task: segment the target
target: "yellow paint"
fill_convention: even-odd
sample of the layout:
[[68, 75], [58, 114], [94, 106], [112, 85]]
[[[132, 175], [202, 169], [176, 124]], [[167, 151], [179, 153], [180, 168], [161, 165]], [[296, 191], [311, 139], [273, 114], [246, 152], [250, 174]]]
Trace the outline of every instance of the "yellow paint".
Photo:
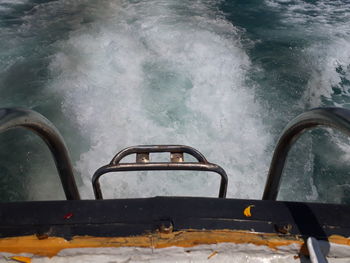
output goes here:
[[247, 217], [251, 217], [252, 216], [251, 212], [251, 208], [255, 206], [254, 205], [250, 205], [244, 209], [243, 214]]
[[[54, 256], [63, 249], [75, 248], [102, 247], [132, 247], [155, 248], [162, 248], [174, 246], [183, 247], [192, 247], [197, 245], [208, 244], [229, 243], [263, 245], [273, 249], [277, 249], [281, 246], [297, 245], [300, 249], [300, 254], [307, 254], [307, 250], [303, 240], [296, 236], [287, 235], [283, 236], [276, 234], [266, 233], [268, 234], [228, 230], [205, 230], [201, 231], [195, 230], [187, 230], [185, 231], [179, 231], [165, 234], [158, 232], [144, 235], [127, 237], [102, 237], [80, 236], [73, 237], [73, 239], [69, 241], [59, 237], [49, 237], [45, 239], [38, 239], [36, 235], [18, 237], [4, 238], [0, 238], [0, 252], [6, 252], [15, 254], [24, 253], [29, 253], [37, 255], [50, 257]], [[350, 240], [340, 236], [331, 236], [330, 241], [336, 243], [350, 245]]]
[[69, 241], [59, 237], [49, 237], [46, 239], [38, 239], [35, 235], [18, 237], [4, 238], [0, 239], [0, 251], [12, 253], [30, 253], [43, 256], [53, 256], [63, 249], [72, 248], [97, 247], [128, 247], [163, 248], [172, 246], [185, 247], [191, 247], [203, 244], [214, 244], [227, 242], [239, 244], [246, 243], [250, 243], [258, 245], [265, 245], [274, 249], [280, 246], [287, 246], [291, 244], [297, 244], [302, 245], [303, 241], [297, 238], [282, 238], [275, 234], [261, 234], [228, 230], [206, 231], [188, 230], [186, 231], [180, 231], [167, 234], [157, 233], [139, 236], [125, 237], [102, 237], [78, 236]]
[[17, 262], [26, 263], [31, 263], [31, 259], [30, 257], [16, 256], [12, 256], [14, 257], [10, 257], [10, 259]]
[[330, 242], [342, 245], [346, 245], [350, 246], [350, 238], [348, 238], [338, 235], [333, 235], [329, 237], [328, 240]]

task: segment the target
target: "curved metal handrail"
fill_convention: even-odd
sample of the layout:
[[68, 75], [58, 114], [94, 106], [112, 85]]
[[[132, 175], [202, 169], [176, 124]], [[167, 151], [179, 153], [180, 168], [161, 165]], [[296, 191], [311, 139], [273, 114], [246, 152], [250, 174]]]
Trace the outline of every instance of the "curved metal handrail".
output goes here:
[[294, 142], [306, 131], [319, 126], [324, 126], [337, 129], [345, 133], [350, 136], [350, 110], [341, 108], [331, 107], [329, 108], [316, 108], [301, 114], [291, 121], [283, 131], [275, 149], [271, 163], [269, 172], [263, 195], [263, 200], [276, 200], [279, 189], [281, 177], [287, 156], [290, 149]]
[[178, 145], [138, 145], [140, 146], [135, 146], [126, 148], [116, 154], [111, 161], [110, 164], [117, 164], [124, 158], [129, 155], [133, 154], [142, 153], [169, 152], [186, 153], [192, 156], [198, 160], [198, 162], [208, 163], [205, 157], [197, 150], [193, 148], [188, 146]]
[[50, 121], [40, 114], [34, 111], [21, 108], [0, 108], [0, 133], [8, 130], [14, 128], [22, 127], [31, 130], [41, 137], [49, 148], [53, 156], [67, 200], [79, 200], [80, 196], [76, 184], [70, 159], [69, 158], [68, 152], [63, 139], [58, 131]]
[[[97, 199], [103, 199], [99, 178], [104, 174], [112, 172], [152, 170], [186, 170], [205, 171], [218, 173], [221, 177], [219, 196], [221, 198], [226, 198], [228, 178], [226, 173], [223, 168], [215, 164], [209, 163], [201, 153], [195, 149], [191, 147], [180, 145], [144, 145], [142, 146], [136, 146], [127, 148], [116, 154], [109, 164], [101, 167], [94, 174], [92, 178], [92, 183], [96, 200]], [[171, 161], [169, 162], [150, 162], [149, 154], [156, 152], [169, 152]], [[136, 154], [136, 163], [119, 163], [123, 159], [130, 154]], [[184, 162], [183, 153], [186, 153], [196, 158], [198, 162]]]

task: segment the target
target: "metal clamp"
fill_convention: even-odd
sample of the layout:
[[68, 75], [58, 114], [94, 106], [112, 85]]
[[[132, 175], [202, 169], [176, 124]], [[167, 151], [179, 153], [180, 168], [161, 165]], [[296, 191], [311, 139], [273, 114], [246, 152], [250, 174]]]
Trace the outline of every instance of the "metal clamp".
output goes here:
[[55, 161], [56, 167], [58, 171], [61, 181], [67, 200], [79, 200], [80, 196], [75, 181], [72, 166], [63, 138], [53, 124], [40, 114], [34, 111], [20, 108], [2, 108], [0, 111], [0, 133], [8, 130], [14, 128], [22, 127], [31, 130], [41, 137], [49, 148]]
[[276, 146], [270, 166], [269, 172], [263, 195], [263, 200], [276, 200], [278, 193], [282, 174], [288, 153], [295, 141], [306, 131], [316, 127], [323, 126], [334, 128], [339, 130], [350, 136], [350, 110], [344, 109], [342, 108], [331, 107], [327, 108], [316, 108], [301, 114], [291, 121], [284, 130]]
[[[101, 167], [95, 172], [92, 178], [92, 183], [96, 200], [97, 199], [103, 199], [99, 179], [103, 174], [112, 172], [152, 170], [182, 170], [205, 171], [213, 172], [217, 173], [221, 176], [221, 180], [219, 194], [219, 198], [225, 198], [227, 190], [228, 178], [223, 168], [215, 164], [209, 163], [201, 153], [195, 149], [191, 147], [179, 145], [146, 145], [144, 146], [136, 146], [127, 148], [121, 151], [117, 154], [115, 156], [109, 164]], [[151, 162], [150, 157], [150, 153], [155, 153], [158, 152], [170, 152], [170, 162]], [[132, 154], [136, 154], [136, 163], [120, 163], [125, 157]], [[199, 162], [184, 162], [184, 152], [194, 157]]]

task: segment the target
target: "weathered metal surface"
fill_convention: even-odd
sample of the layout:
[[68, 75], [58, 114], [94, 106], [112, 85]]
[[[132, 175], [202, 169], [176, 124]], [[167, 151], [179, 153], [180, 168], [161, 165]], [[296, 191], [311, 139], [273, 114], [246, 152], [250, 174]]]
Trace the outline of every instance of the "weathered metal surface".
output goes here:
[[175, 246], [180, 247], [191, 247], [206, 244], [232, 243], [239, 244], [250, 244], [267, 246], [272, 249], [276, 249], [283, 246], [295, 245], [300, 253], [307, 254], [303, 240], [294, 236], [287, 237], [282, 237], [275, 234], [264, 234], [243, 232], [228, 230], [209, 230], [205, 231], [191, 230], [180, 231], [167, 233], [156, 232], [137, 236], [123, 237], [104, 237], [82, 236], [76, 236], [69, 240], [58, 237], [49, 237], [46, 239], [38, 239], [36, 235], [7, 238], [0, 238], [0, 252], [5, 252], [18, 254], [21, 253], [31, 253], [36, 255], [53, 257], [63, 249], [103, 247], [130, 247], [155, 248], [163, 248]]
[[[80, 235], [120, 237], [139, 235], [158, 230], [162, 224], [173, 226], [173, 231], [180, 231], [186, 229], [203, 230], [215, 230], [222, 229], [248, 231], [263, 233], [274, 233], [285, 236], [292, 235], [304, 237], [312, 236], [319, 239], [326, 239], [332, 235], [350, 236], [350, 206], [344, 205], [251, 200], [181, 197], [154, 197], [156, 198], [134, 199], [100, 200], [27, 202], [13, 203], [0, 203], [0, 237], [8, 237], [28, 235], [49, 236], [58, 236], [68, 239]], [[254, 204], [249, 217], [244, 214], [244, 209]], [[283, 233], [280, 229], [288, 230]]]
[[[62, 249], [67, 248], [90, 247], [111, 247], [134, 246], [159, 248], [173, 246], [180, 246], [184, 247], [205, 244], [214, 244], [224, 242], [239, 244], [248, 244], [263, 245], [274, 249], [281, 246], [296, 245], [302, 254], [305, 247], [305, 241], [309, 236], [321, 240], [327, 240], [334, 243], [349, 246], [350, 240], [345, 237], [350, 236], [350, 205], [340, 205], [251, 200], [181, 197], [156, 197], [141, 199], [96, 200], [0, 203], [0, 252], [20, 253], [25, 252], [49, 256], [54, 255]], [[251, 210], [249, 216], [245, 213], [245, 209], [250, 206]]]
[[[304, 255], [309, 254], [305, 240], [297, 236], [284, 236], [268, 233], [258, 233], [229, 230], [193, 230], [190, 229], [186, 230], [166, 233], [158, 232], [154, 232], [136, 236], [122, 237], [105, 237], [83, 236], [76, 236], [69, 240], [59, 237], [48, 237], [45, 239], [40, 239], [34, 235], [5, 238], [0, 238], [0, 252], [13, 253], [13, 254], [28, 253], [41, 256], [52, 257], [64, 249], [84, 248], [131, 247], [150, 248], [155, 249], [171, 247], [192, 247], [200, 245], [207, 245], [224, 243], [243, 244], [249, 244], [259, 246], [264, 246], [272, 250], [276, 253], [285, 250], [288, 246], [293, 248], [295, 254]], [[330, 243], [344, 246], [350, 248], [350, 239], [345, 237], [333, 235], [328, 238]]]

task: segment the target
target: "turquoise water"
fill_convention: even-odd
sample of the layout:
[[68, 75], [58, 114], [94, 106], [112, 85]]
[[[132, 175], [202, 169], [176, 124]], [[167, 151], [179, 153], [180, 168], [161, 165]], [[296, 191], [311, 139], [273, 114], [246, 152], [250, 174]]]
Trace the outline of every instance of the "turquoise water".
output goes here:
[[[193, 146], [205, 154], [209, 161], [220, 164], [229, 174], [228, 196], [240, 198], [261, 198], [271, 156], [278, 137], [288, 121], [307, 109], [320, 106], [349, 107], [350, 69], [350, 1], [290, 1], [286, 0], [244, 1], [180, 1], [162, 0], [140, 1], [85, 0], [75, 1], [66, 0], [50, 1], [0, 0], [0, 107], [22, 106], [36, 110], [51, 120], [61, 132], [70, 150], [79, 187], [84, 198], [92, 198], [90, 178], [97, 168], [109, 162], [114, 154], [127, 146], [142, 144], [185, 144]], [[348, 139], [329, 129], [306, 134], [292, 150], [284, 175], [280, 199], [350, 203], [350, 172]], [[0, 135], [0, 142], [0, 196], [1, 200], [31, 200], [63, 198], [56, 172], [48, 151], [40, 140], [26, 131], [18, 130]], [[136, 175], [107, 176], [102, 188], [107, 197], [125, 197], [167, 195], [216, 195], [218, 190], [218, 178], [209, 175], [169, 174], [152, 176], [149, 172]]]

